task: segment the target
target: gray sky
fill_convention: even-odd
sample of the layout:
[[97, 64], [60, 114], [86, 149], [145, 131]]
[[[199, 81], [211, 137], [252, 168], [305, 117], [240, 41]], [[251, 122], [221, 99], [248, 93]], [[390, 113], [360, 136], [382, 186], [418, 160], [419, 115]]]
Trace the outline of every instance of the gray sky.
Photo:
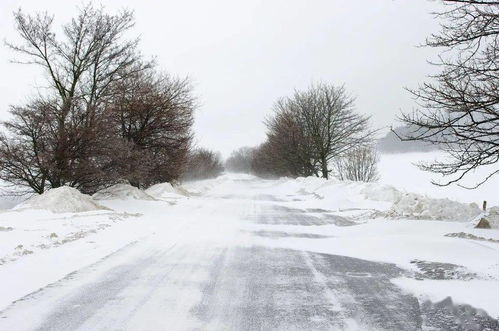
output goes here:
[[[136, 11], [136, 33], [142, 37], [141, 48], [145, 56], [155, 56], [161, 68], [173, 74], [192, 77], [200, 104], [196, 117], [195, 132], [198, 145], [220, 151], [226, 157], [235, 147], [256, 145], [264, 140], [265, 131], [262, 121], [271, 111], [272, 104], [277, 98], [291, 94], [295, 88], [305, 88], [312, 82], [322, 81], [345, 86], [357, 98], [356, 107], [359, 112], [373, 115], [373, 127], [389, 126], [401, 109], [409, 110], [414, 107], [413, 100], [403, 87], [413, 87], [434, 69], [425, 60], [435, 55], [435, 50], [417, 48], [427, 35], [438, 30], [438, 24], [429, 13], [438, 7], [437, 2], [422, 0], [245, 0], [223, 0], [217, 1], [195, 0], [157, 1], [135, 0], [98, 1], [111, 11], [124, 6]], [[8, 105], [24, 102], [36, 86], [43, 86], [44, 79], [35, 67], [9, 63], [15, 54], [2, 45], [0, 49], [0, 119], [8, 118]], [[75, 12], [81, 0], [17, 0], [2, 0], [0, 4], [0, 33], [2, 39], [17, 40], [13, 27], [12, 12], [20, 7], [26, 12], [46, 10], [55, 15], [56, 25], [66, 22]]]

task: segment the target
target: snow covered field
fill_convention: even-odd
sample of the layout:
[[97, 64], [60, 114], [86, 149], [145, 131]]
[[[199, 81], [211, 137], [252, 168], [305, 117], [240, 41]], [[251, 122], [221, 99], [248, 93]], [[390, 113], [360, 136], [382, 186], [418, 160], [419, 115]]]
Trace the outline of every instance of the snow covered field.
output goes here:
[[[382, 154], [379, 165], [381, 176], [380, 182], [393, 185], [398, 188], [421, 194], [426, 194], [436, 198], [447, 198], [462, 202], [474, 202], [480, 205], [486, 199], [490, 206], [499, 206], [499, 177], [495, 176], [485, 183], [477, 188], [472, 190], [466, 189], [454, 184], [444, 187], [439, 187], [431, 184], [431, 180], [444, 181], [437, 175], [419, 170], [414, 164], [420, 161], [427, 162], [442, 158], [441, 152], [422, 152], [418, 153], [390, 154]], [[462, 184], [466, 186], [472, 186], [485, 178], [491, 169], [480, 168], [469, 174], [469, 178], [465, 178]]]
[[[95, 329], [110, 326], [127, 329], [186, 329], [197, 328], [217, 330], [251, 325], [222, 317], [244, 306], [255, 318], [244, 323], [256, 323], [267, 316], [250, 304], [277, 305], [274, 318], [285, 311], [289, 319], [310, 305], [299, 300], [311, 289], [296, 294], [295, 274], [304, 267], [311, 279], [300, 280], [315, 285], [313, 316], [294, 321], [294, 328], [328, 329], [334, 324], [317, 307], [325, 307], [341, 317], [340, 329], [397, 329], [391, 324], [380, 324], [399, 315], [401, 326], [412, 313], [405, 309], [379, 319], [353, 288], [338, 289], [338, 284], [353, 280], [393, 295], [381, 295], [377, 304], [397, 306], [397, 300], [406, 300], [405, 293], [422, 305], [427, 300], [435, 303], [450, 297], [455, 305], [467, 304], [484, 311], [495, 319], [499, 317], [499, 223], [495, 229], [473, 229], [468, 222], [481, 212], [476, 204], [486, 195], [490, 205], [499, 205], [499, 186], [492, 183], [473, 193], [446, 188], [442, 191], [425, 183], [421, 174], [413, 169], [410, 176], [401, 156], [385, 156], [382, 161], [382, 179], [380, 183], [368, 184], [309, 178], [265, 180], [246, 175], [227, 174], [216, 179], [186, 183], [181, 188], [161, 183], [144, 192], [122, 185], [98, 194], [83, 204], [76, 193], [54, 190], [50, 198], [28, 203], [0, 213], [0, 330], [59, 328]], [[365, 271], [326, 269], [326, 256], [356, 258], [350, 263], [390, 263], [397, 269], [393, 274], [376, 276], [376, 268], [393, 268], [384, 264], [372, 265]], [[261, 283], [272, 280], [280, 287], [290, 285], [297, 297], [291, 294], [281, 303], [274, 295], [268, 303]], [[268, 275], [256, 284], [250, 279], [283, 262], [285, 277]], [[437, 325], [431, 314], [422, 308], [422, 329]], [[120, 279], [131, 277], [126, 283], [108, 286], [105, 280], [115, 274]], [[105, 293], [85, 300], [88, 290], [100, 286]], [[234, 278], [216, 278], [210, 268], [220, 269]], [[206, 314], [192, 313], [202, 308], [211, 312]], [[245, 259], [252, 262], [250, 268], [243, 263]], [[363, 311], [362, 319], [353, 311]], [[66, 212], [72, 209], [89, 211]], [[286, 325], [284, 319], [277, 329]]]

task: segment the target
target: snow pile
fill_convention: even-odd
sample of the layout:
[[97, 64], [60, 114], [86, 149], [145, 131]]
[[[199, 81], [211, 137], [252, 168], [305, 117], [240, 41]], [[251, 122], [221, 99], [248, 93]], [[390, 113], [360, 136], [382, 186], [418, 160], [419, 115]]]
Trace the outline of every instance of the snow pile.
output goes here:
[[480, 214], [480, 209], [476, 203], [462, 203], [445, 198], [441, 199], [437, 199], [414, 193], [407, 193], [400, 191], [393, 186], [374, 183], [365, 184], [365, 186], [360, 192], [368, 199], [378, 201], [384, 201], [391, 202], [392, 206], [387, 214], [392, 217], [406, 217], [422, 219], [439, 220], [468, 221]]
[[335, 178], [327, 179], [312, 177], [306, 178], [280, 179], [274, 187], [280, 191], [295, 192], [299, 194], [311, 194], [322, 201], [317, 203], [316, 206], [328, 209], [346, 209], [351, 208], [375, 210], [382, 216], [393, 218], [410, 218], [432, 220], [440, 220], [468, 222], [480, 213], [480, 209], [476, 203], [463, 203], [444, 198], [432, 198], [425, 195], [404, 192], [391, 185], [379, 183], [370, 183], [347, 181], [341, 181]]
[[442, 220], [459, 221], [468, 221], [480, 214], [480, 209], [476, 203], [467, 204], [458, 202], [447, 199], [433, 199], [422, 195], [411, 193], [405, 193], [401, 198], [394, 202], [392, 208], [388, 213], [392, 216], [412, 217], [420, 219]]
[[224, 184], [229, 183], [233, 183], [235, 178], [225, 175], [223, 175], [216, 178], [212, 179], [199, 180], [195, 181], [184, 182], [182, 186], [182, 190], [186, 195], [195, 196], [206, 194], [215, 190], [219, 188]]
[[302, 190], [309, 192], [315, 192], [325, 186], [330, 186], [330, 185], [338, 183], [338, 182], [339, 181], [334, 178], [327, 179], [311, 176], [313, 177], [300, 177], [296, 178], [295, 182], [300, 186]]
[[109, 210], [109, 208], [102, 206], [94, 201], [91, 196], [83, 194], [76, 189], [68, 186], [61, 187], [52, 189], [40, 195], [37, 195], [32, 197], [26, 201], [15, 207], [16, 210], [21, 209], [41, 209], [50, 211], [56, 213], [72, 213], [102, 210]]
[[[376, 183], [368, 183], [345, 181], [340, 181], [334, 179], [327, 181], [316, 188], [313, 192], [319, 194], [327, 199], [333, 196], [339, 197], [343, 194], [350, 196], [357, 194], [369, 201], [388, 202], [390, 207], [386, 210], [382, 205], [371, 204], [375, 209], [382, 212], [390, 217], [399, 218], [399, 217], [435, 220], [469, 221], [480, 214], [480, 209], [477, 204], [473, 203], [470, 204], [458, 202], [448, 199], [436, 199], [414, 193], [407, 193], [399, 190], [391, 185]], [[356, 204], [361, 205], [358, 200]]]
[[394, 202], [399, 201], [403, 195], [403, 193], [394, 187], [390, 185], [382, 185], [375, 183], [365, 183], [363, 188], [359, 191], [364, 195], [366, 199], [377, 201], [381, 201]]
[[[430, 196], [436, 198], [446, 198], [464, 203], [475, 202], [481, 206], [483, 200], [487, 200], [490, 206], [499, 206], [499, 176], [494, 176], [478, 187], [472, 190], [467, 189], [454, 184], [447, 186], [437, 186], [432, 184], [432, 180], [442, 181], [442, 184], [447, 180], [430, 172], [423, 171], [414, 164], [421, 163], [431, 163], [437, 160], [444, 160], [447, 156], [444, 152], [436, 151], [437, 152], [422, 153], [381, 154], [378, 166], [380, 174], [380, 183], [392, 185], [400, 190]], [[461, 183], [464, 186], [473, 186], [480, 182], [493, 170], [489, 167], [480, 167], [472, 172], [468, 173]]]
[[153, 197], [141, 190], [128, 184], [117, 184], [107, 188], [99, 191], [94, 194], [93, 198], [97, 200], [126, 200], [130, 199], [141, 200], [155, 200]]
[[173, 187], [170, 183], [162, 183], [154, 185], [145, 190], [145, 193], [155, 198], [159, 199], [180, 198], [186, 196], [188, 196], [188, 192], [180, 187]]

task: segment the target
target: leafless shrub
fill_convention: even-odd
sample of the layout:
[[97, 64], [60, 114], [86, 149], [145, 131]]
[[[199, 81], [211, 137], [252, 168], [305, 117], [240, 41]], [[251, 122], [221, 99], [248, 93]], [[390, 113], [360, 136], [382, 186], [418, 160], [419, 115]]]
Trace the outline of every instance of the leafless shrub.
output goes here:
[[334, 173], [336, 177], [342, 180], [369, 182], [377, 181], [379, 179], [379, 175], [377, 167], [379, 160], [379, 156], [374, 148], [370, 146], [364, 146], [356, 148], [334, 162]]

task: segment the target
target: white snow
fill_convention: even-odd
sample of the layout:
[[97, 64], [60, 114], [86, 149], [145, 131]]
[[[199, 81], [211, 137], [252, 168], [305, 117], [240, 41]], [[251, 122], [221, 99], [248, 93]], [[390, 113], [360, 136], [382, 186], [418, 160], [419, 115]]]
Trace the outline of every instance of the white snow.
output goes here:
[[73, 213], [103, 210], [109, 209], [94, 201], [91, 196], [80, 193], [77, 189], [66, 186], [61, 187], [49, 190], [40, 195], [35, 195], [24, 202], [15, 207], [16, 210], [27, 209], [38, 209], [47, 210], [56, 213]]
[[495, 318], [499, 318], [499, 305], [498, 296], [499, 280], [471, 280], [467, 281], [461, 280], [454, 280], [445, 282], [437, 280], [428, 280], [422, 281], [406, 278], [399, 278], [392, 280], [393, 283], [411, 293], [415, 293], [419, 297], [421, 301], [430, 300], [434, 302], [439, 302], [449, 297], [456, 303], [465, 303], [484, 310], [491, 316]]
[[373, 183], [371, 184], [366, 184], [364, 188], [360, 192], [366, 197], [364, 198], [376, 201], [384, 201], [393, 202], [399, 200], [402, 196], [402, 192], [397, 189], [391, 185], [381, 185], [377, 183]]
[[[343, 182], [335, 179], [308, 178], [265, 180], [248, 175], [225, 175], [216, 179], [191, 182], [176, 187], [168, 183], [155, 185], [144, 192], [128, 185], [120, 184], [94, 194], [95, 200], [68, 187], [51, 190], [20, 205], [14, 210], [0, 211], [0, 310], [16, 300], [87, 266], [128, 245], [137, 245], [133, 255], [152, 247], [172, 247], [178, 243], [194, 243], [200, 247], [207, 242], [213, 245], [261, 246], [348, 256], [368, 260], [392, 263], [411, 272], [418, 272], [414, 260], [455, 264], [476, 275], [476, 279], [420, 280], [405, 277], [393, 281], [396, 285], [424, 299], [438, 301], [450, 296], [454, 302], [471, 304], [486, 311], [493, 316], [499, 316], [496, 294], [499, 290], [499, 229], [473, 229], [469, 222], [480, 213], [478, 206], [470, 203], [481, 203], [478, 197], [486, 196], [489, 203], [489, 216], [498, 217], [499, 186], [486, 186], [478, 193], [428, 186], [414, 167], [410, 171], [400, 156], [390, 156], [382, 161], [382, 180], [378, 183]], [[278, 206], [288, 208], [322, 219], [331, 214], [345, 217], [355, 225], [349, 227], [341, 224], [313, 225], [259, 224], [247, 221]], [[261, 231], [321, 235], [320, 239], [295, 236], [271, 238], [250, 236], [254, 231]], [[185, 301], [186, 312], [200, 294], [196, 293]], [[120, 261], [126, 261], [128, 256], [124, 254]], [[464, 233], [470, 236], [452, 235]]]
[[132, 186], [128, 184], [116, 184], [112, 186], [101, 190], [95, 193], [92, 197], [97, 200], [123, 200], [127, 199], [146, 200], [153, 200], [155, 199], [148, 194], [136, 187]]
[[188, 192], [181, 187], [178, 186], [176, 187], [169, 183], [159, 183], [161, 184], [156, 184], [152, 186], [145, 190], [145, 193], [157, 199], [167, 199], [165, 200], [174, 199], [178, 199], [189, 195]]
[[395, 201], [389, 213], [395, 216], [403, 216], [423, 219], [461, 221], [466, 222], [471, 220], [478, 215], [481, 211], [477, 204], [473, 203], [469, 204], [461, 203], [447, 199], [435, 199], [412, 193], [406, 193]]
[[[414, 164], [418, 162], [430, 162], [436, 159], [441, 160], [444, 156], [442, 153], [438, 152], [416, 153], [391, 154], [381, 155], [379, 167], [381, 177], [380, 183], [392, 185], [398, 189], [423, 195], [427, 195], [436, 198], [446, 198], [457, 201], [467, 203], [477, 203], [480, 207], [483, 201], [487, 200], [489, 206], [499, 206], [499, 196], [498, 192], [499, 182], [499, 176], [497, 175], [492, 177], [485, 183], [477, 188], [472, 190], [461, 187], [456, 184], [441, 187], [432, 184], [431, 179], [445, 184], [445, 180], [441, 176], [420, 170]], [[472, 186], [485, 178], [497, 165], [492, 165], [492, 167], [482, 167], [469, 173], [465, 178], [461, 184], [465, 186]]]
[[149, 228], [143, 228], [136, 223], [140, 221], [139, 215], [106, 211], [75, 214], [54, 214], [48, 211], [32, 210], [16, 211], [0, 213], [0, 227], [10, 228], [10, 231], [0, 231], [0, 310], [12, 302], [64, 277], [72, 272], [92, 263], [143, 236], [149, 232]]
[[[380, 183], [367, 183], [344, 181], [340, 181], [334, 178], [328, 180], [314, 177], [292, 179], [282, 178], [276, 181], [272, 181], [266, 192], [277, 196], [284, 200], [292, 201], [293, 205], [311, 208], [320, 208], [328, 210], [341, 211], [352, 209], [370, 211], [378, 211], [377, 215], [393, 218], [407, 218], [431, 220], [440, 220], [469, 222], [481, 212], [477, 204], [457, 202], [449, 199], [433, 198], [423, 195], [399, 190], [393, 186]], [[217, 192], [214, 187], [211, 192]]]

